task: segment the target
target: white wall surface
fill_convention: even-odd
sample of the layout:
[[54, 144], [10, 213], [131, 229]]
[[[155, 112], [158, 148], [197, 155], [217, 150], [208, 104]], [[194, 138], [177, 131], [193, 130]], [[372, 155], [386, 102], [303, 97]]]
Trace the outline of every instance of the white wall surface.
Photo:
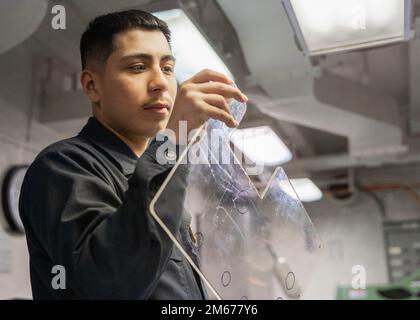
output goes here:
[[386, 210], [386, 219], [383, 218], [378, 207], [374, 200], [365, 194], [359, 194], [354, 203], [344, 207], [329, 200], [327, 195], [322, 201], [306, 205], [306, 208], [319, 232], [325, 247], [319, 258], [311, 280], [304, 294], [303, 299], [335, 299], [337, 286], [351, 286], [353, 276], [352, 269], [356, 264], [364, 267], [366, 271], [366, 285], [388, 284], [388, 272], [386, 264], [386, 257], [384, 235], [382, 226], [384, 221], [395, 221], [420, 219], [420, 209], [414, 197], [405, 192], [396, 191], [379, 194], [385, 206]]
[[[33, 59], [37, 54], [37, 44], [31, 41], [27, 41], [18, 47], [0, 56], [0, 183], [2, 183], [6, 173], [9, 168], [16, 165], [29, 164], [40, 150], [52, 142], [63, 138], [67, 136], [39, 123], [35, 120], [29, 121], [31, 104], [36, 112], [38, 105], [33, 93], [35, 87], [32, 81], [34, 64]], [[11, 236], [6, 232], [3, 216], [3, 209], [1, 205], [0, 215], [0, 299], [21, 298], [31, 298], [31, 293], [29, 279], [29, 265], [25, 236]]]

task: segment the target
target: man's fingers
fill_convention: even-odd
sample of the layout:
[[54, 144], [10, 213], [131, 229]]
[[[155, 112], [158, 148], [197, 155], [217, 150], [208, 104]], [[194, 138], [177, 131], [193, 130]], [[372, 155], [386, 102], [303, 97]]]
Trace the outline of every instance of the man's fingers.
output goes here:
[[189, 79], [189, 82], [196, 83], [204, 83], [212, 81], [217, 82], [221, 82], [230, 85], [234, 82], [225, 75], [219, 72], [208, 69], [204, 69]]
[[223, 122], [228, 126], [232, 128], [233, 128], [238, 126], [238, 122], [235, 120], [231, 114], [219, 108], [210, 105], [206, 103], [205, 108], [207, 116], [214, 119], [219, 120]]
[[209, 105], [214, 106], [227, 112], [230, 114], [231, 112], [228, 103], [224, 97], [220, 95], [214, 94], [205, 94], [203, 100], [209, 104]]
[[210, 82], [206, 83], [198, 84], [196, 85], [196, 89], [204, 93], [211, 94], [217, 94], [222, 96], [227, 99], [233, 98], [234, 99], [240, 102], [246, 102], [249, 100], [248, 99], [239, 89], [229, 85], [219, 82]]

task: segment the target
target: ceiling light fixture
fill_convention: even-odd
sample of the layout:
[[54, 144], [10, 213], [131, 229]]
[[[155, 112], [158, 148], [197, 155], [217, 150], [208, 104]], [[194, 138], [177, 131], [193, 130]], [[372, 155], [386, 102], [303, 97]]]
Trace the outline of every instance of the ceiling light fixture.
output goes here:
[[172, 9], [170, 10], [152, 13], [157, 17], [167, 23], [171, 32], [172, 37], [171, 42], [173, 53], [177, 61], [175, 67], [175, 74], [178, 81], [183, 82], [204, 69], [210, 69], [224, 74], [231, 79], [234, 80], [233, 76], [227, 67], [204, 36], [194, 24], [187, 16], [183, 10], [179, 9]]
[[260, 127], [256, 127], [236, 130], [232, 133], [231, 139], [232, 143], [249, 159], [254, 163], [261, 165], [276, 166], [289, 162], [292, 158], [292, 154], [288, 148], [274, 131], [269, 126], [264, 126]]
[[282, 0], [283, 4], [300, 46], [305, 53], [310, 56], [371, 47], [409, 40], [415, 35], [412, 29], [412, 0], [294, 0]]

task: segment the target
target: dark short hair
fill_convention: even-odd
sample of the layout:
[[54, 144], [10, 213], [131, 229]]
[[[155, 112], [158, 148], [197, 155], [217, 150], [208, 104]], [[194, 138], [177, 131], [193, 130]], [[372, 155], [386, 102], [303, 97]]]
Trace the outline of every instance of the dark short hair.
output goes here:
[[114, 36], [119, 33], [136, 28], [147, 30], [159, 30], [163, 33], [169, 44], [170, 44], [171, 33], [166, 23], [153, 15], [145, 11], [132, 9], [133, 10], [120, 11], [99, 16], [92, 20], [83, 34], [80, 41], [80, 50], [82, 69], [84, 69], [92, 64], [99, 65], [104, 65], [111, 53], [115, 50], [114, 43]]

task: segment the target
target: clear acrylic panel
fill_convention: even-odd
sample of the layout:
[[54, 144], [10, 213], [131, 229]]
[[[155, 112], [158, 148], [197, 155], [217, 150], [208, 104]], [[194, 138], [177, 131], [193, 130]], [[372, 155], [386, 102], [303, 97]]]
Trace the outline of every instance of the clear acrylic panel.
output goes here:
[[[199, 274], [206, 286], [210, 299], [299, 299], [309, 279], [317, 257], [322, 249], [322, 243], [307, 213], [297, 196], [291, 196], [285, 189], [293, 188], [282, 168], [277, 168], [263, 193], [259, 194], [241, 164], [237, 161], [231, 148], [227, 147], [232, 130], [217, 120], [209, 120], [200, 135], [200, 139], [185, 150], [152, 201], [150, 207], [150, 212], [166, 231], [177, 247]], [[187, 220], [191, 219], [194, 251], [189, 250], [177, 236], [169, 233], [170, 228], [165, 227], [163, 216], [170, 214], [174, 195], [172, 191], [177, 189], [178, 178], [186, 180], [185, 198], [182, 207]], [[234, 101], [230, 107], [235, 118], [240, 121], [245, 113], [247, 105]], [[195, 157], [194, 161], [185, 161], [193, 153]]]

